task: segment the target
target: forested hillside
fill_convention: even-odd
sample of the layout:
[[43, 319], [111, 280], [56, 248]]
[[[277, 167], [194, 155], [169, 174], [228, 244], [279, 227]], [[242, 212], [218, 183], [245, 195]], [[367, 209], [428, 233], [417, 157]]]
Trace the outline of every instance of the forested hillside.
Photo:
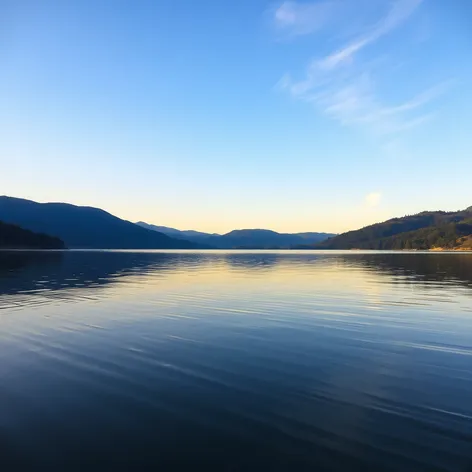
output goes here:
[[424, 212], [414, 215], [396, 218], [380, 223], [365, 227], [359, 230], [347, 232], [316, 245], [317, 249], [389, 249], [393, 250], [402, 249], [466, 249], [472, 247], [472, 207], [463, 211], [455, 212], [438, 211], [434, 212]]
[[63, 249], [65, 246], [61, 239], [44, 234], [32, 232], [15, 225], [8, 224], [0, 221], [0, 248], [17, 249]]

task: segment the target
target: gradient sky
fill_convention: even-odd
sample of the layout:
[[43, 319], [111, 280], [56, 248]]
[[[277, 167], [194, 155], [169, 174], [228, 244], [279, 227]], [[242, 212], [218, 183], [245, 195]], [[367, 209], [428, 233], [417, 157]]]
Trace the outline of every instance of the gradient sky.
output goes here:
[[458, 210], [472, 204], [472, 2], [468, 0], [321, 0], [313, 1], [213, 0], [0, 0], [1, 35], [0, 40], [0, 194], [46, 201], [60, 201], [100, 207], [123, 218], [186, 229], [223, 232], [236, 228], [264, 227], [280, 231], [342, 231], [426, 209]]

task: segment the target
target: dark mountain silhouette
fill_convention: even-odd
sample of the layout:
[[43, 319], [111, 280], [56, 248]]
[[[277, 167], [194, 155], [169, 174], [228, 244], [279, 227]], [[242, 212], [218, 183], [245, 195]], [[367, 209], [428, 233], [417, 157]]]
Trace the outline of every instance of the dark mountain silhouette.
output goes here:
[[347, 232], [310, 247], [318, 249], [429, 249], [472, 249], [472, 208], [456, 212], [431, 211], [389, 220], [384, 222], [368, 226], [358, 230]]
[[65, 247], [64, 242], [59, 239], [45, 234], [33, 232], [22, 228], [16, 225], [8, 224], [0, 221], [0, 248], [7, 249], [64, 249]]
[[303, 244], [314, 244], [324, 240], [335, 235], [328, 233], [320, 233], [312, 232], [288, 234], [289, 233], [278, 233], [274, 231], [262, 229], [249, 229], [235, 230], [223, 235], [206, 233], [191, 230], [183, 231], [168, 227], [151, 225], [143, 222], [137, 222], [140, 226], [162, 232], [176, 238], [184, 238], [193, 242], [211, 247], [215, 247], [221, 249], [246, 248], [257, 249], [280, 248], [289, 248]]
[[0, 220], [8, 223], [17, 225], [34, 232], [45, 233], [62, 239], [68, 248], [135, 249], [188, 249], [198, 247], [195, 243], [179, 239], [175, 239], [161, 233], [143, 228], [130, 222], [118, 218], [100, 209], [89, 207], [82, 207], [64, 203], [38, 203], [33, 201], [3, 196], [0, 200]]
[[181, 239], [193, 240], [194, 241], [214, 236], [220, 236], [219, 234], [213, 233], [208, 233], [191, 230], [179, 230], [174, 228], [162, 226], [158, 226], [150, 224], [141, 221], [136, 223], [138, 225], [147, 229], [160, 232], [169, 236]]
[[224, 247], [235, 248], [290, 248], [299, 244], [312, 242], [313, 243], [321, 241], [333, 235], [322, 233], [310, 233], [309, 237], [307, 233], [297, 234], [278, 233], [274, 231], [262, 229], [244, 229], [240, 230], [235, 230], [220, 237], [220, 242]]

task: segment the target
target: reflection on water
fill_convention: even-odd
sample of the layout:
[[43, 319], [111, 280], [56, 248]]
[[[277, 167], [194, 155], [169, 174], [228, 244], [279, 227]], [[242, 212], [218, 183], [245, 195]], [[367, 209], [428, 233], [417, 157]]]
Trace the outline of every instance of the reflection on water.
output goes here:
[[0, 462], [8, 470], [87, 470], [91, 467], [160, 467], [164, 470], [343, 470], [472, 470], [472, 258], [471, 254], [265, 252], [76, 252], [0, 252]]

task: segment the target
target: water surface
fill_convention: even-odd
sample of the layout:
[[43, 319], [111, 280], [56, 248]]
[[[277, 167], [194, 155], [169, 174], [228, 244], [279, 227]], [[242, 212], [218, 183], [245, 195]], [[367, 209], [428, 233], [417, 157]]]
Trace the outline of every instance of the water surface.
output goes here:
[[3, 470], [147, 470], [203, 470], [236, 471], [323, 470], [472, 471], [472, 254], [270, 252], [70, 252], [0, 252], [0, 464]]

